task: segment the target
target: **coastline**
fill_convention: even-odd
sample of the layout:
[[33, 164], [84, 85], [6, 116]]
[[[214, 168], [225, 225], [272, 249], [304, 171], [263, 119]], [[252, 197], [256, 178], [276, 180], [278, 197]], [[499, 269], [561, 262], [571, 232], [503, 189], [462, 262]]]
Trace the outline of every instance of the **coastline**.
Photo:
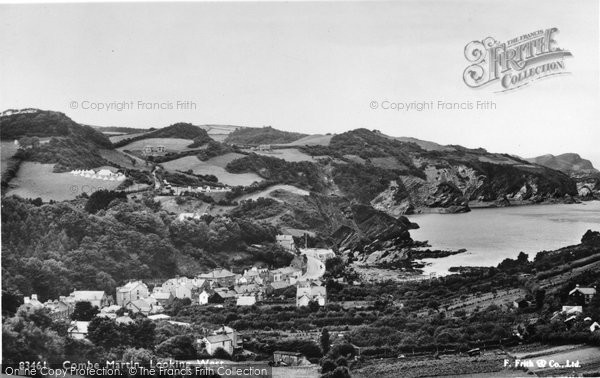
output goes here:
[[438, 214], [442, 215], [455, 214], [465, 214], [469, 212], [484, 209], [499, 209], [515, 207], [540, 206], [548, 206], [566, 204], [584, 204], [591, 202], [600, 201], [600, 198], [596, 198], [583, 200], [577, 197], [573, 197], [573, 199], [568, 201], [563, 199], [555, 199], [538, 202], [527, 200], [510, 200], [508, 205], [499, 206], [496, 201], [489, 201], [485, 202], [481, 201], [469, 201], [468, 206], [469, 211], [453, 212], [443, 211], [447, 208], [435, 207], [432, 208], [428, 207], [422, 207], [416, 208], [414, 212], [410, 214], [404, 214], [404, 216], [415, 216], [429, 214]]

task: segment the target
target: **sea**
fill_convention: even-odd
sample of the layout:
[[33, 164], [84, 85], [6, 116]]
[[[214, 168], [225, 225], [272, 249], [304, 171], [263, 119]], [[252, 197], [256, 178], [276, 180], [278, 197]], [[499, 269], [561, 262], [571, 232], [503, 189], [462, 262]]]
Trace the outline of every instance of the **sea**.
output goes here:
[[443, 258], [421, 260], [426, 264], [423, 273], [427, 275], [434, 273], [438, 275], [445, 275], [449, 273], [449, 268], [455, 266], [496, 266], [506, 258], [516, 258], [521, 251], [528, 254], [531, 261], [537, 252], [548, 250], [554, 250], [579, 243], [584, 233], [588, 230], [600, 231], [600, 201], [591, 201], [578, 204], [558, 204], [518, 206], [501, 208], [473, 209], [470, 213], [456, 214], [422, 214], [409, 216], [410, 221], [417, 223], [421, 228], [409, 231], [413, 240], [428, 241], [432, 249], [447, 250], [456, 250], [464, 248], [466, 252]]

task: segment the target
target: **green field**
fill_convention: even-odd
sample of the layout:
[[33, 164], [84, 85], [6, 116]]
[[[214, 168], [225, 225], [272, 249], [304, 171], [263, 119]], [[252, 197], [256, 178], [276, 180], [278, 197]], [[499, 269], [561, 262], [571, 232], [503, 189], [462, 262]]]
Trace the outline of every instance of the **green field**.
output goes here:
[[269, 151], [260, 151], [244, 150], [247, 152], [253, 152], [257, 154], [272, 157], [281, 159], [285, 160], [289, 162], [298, 162], [305, 161], [314, 162], [316, 159], [309, 155], [302, 152], [295, 148], [287, 148], [285, 149], [276, 149]]
[[147, 166], [145, 161], [137, 157], [130, 155], [118, 150], [101, 149], [99, 152], [102, 157], [103, 158], [110, 162], [128, 169], [149, 170], [151, 167]]
[[54, 200], [58, 201], [75, 199], [74, 198], [83, 192], [90, 194], [95, 191], [104, 189], [111, 190], [116, 188], [122, 182], [118, 181], [107, 181], [76, 176], [69, 173], [53, 173], [54, 164], [45, 164], [29, 162], [23, 162], [15, 178], [11, 180], [6, 195], [15, 195], [25, 198], [30, 198], [34, 199], [40, 197], [44, 201]]
[[283, 191], [292, 193], [298, 195], [302, 196], [306, 196], [310, 194], [307, 190], [301, 189], [291, 185], [286, 185], [283, 184], [279, 185], [275, 185], [261, 191], [241, 196], [237, 198], [238, 201], [249, 200], [249, 199], [256, 200], [261, 197], [266, 198], [271, 198], [277, 201], [282, 202], [286, 202], [276, 196], [273, 196], [272, 193], [276, 191]]
[[9, 160], [18, 150], [14, 142], [4, 141], [0, 143], [0, 164], [2, 172], [2, 174], [7, 166], [8, 159]]
[[223, 168], [224, 168], [232, 161], [236, 159], [244, 157], [245, 155], [237, 153], [231, 152], [232, 153], [227, 153], [223, 155], [217, 156], [206, 161], [204, 161], [208, 164], [213, 165]]
[[197, 149], [198, 148], [188, 148], [187, 146], [193, 143], [193, 140], [189, 139], [169, 138], [147, 138], [149, 139], [144, 139], [133, 142], [125, 146], [119, 148], [120, 151], [128, 150], [133, 151], [142, 150], [146, 146], [165, 146], [166, 150], [172, 152], [179, 152]]
[[109, 138], [112, 143], [116, 143], [122, 140], [128, 139], [143, 135], [149, 132], [140, 132], [142, 133], [125, 134], [113, 135], [109, 136]]
[[[213, 158], [205, 162], [201, 161], [195, 156], [189, 156], [166, 162], [161, 164], [165, 169], [172, 171], [186, 171], [191, 169], [195, 174], [208, 175], [208, 174], [216, 176], [220, 182], [228, 185], [235, 186], [241, 185], [246, 186], [250, 185], [255, 181], [259, 182], [263, 179], [256, 174], [252, 173], [234, 174], [227, 172], [222, 166], [225, 160], [225, 159]], [[210, 161], [214, 159], [217, 159], [218, 166]]]
[[299, 146], [312, 145], [316, 145], [329, 146], [330, 142], [333, 135], [322, 135], [316, 134], [318, 135], [310, 135], [289, 143], [281, 144], [281, 146]]

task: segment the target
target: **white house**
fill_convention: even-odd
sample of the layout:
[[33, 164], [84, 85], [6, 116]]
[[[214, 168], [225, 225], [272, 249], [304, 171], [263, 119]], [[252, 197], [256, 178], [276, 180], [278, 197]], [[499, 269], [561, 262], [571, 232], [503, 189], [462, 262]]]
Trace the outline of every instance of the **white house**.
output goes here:
[[562, 306], [562, 312], [563, 312], [569, 315], [583, 312], [583, 307], [581, 306]]
[[140, 299], [147, 298], [149, 294], [148, 286], [141, 281], [131, 281], [125, 285], [117, 288], [116, 293], [116, 300], [118, 305], [123, 306], [129, 302]]
[[158, 307], [153, 302], [155, 301], [151, 298], [142, 298], [133, 300], [126, 303], [124, 307], [133, 313], [141, 313], [146, 316], [154, 312], [156, 312], [155, 308]]
[[292, 235], [288, 235], [284, 234], [282, 235], [277, 235], [276, 237], [276, 241], [280, 246], [289, 251], [295, 251], [295, 245], [294, 240]]
[[581, 287], [577, 284], [575, 288], [569, 292], [569, 296], [577, 297], [582, 298], [583, 302], [583, 304], [589, 304], [596, 293], [596, 288], [594, 287]]
[[251, 306], [255, 304], [256, 304], [256, 296], [254, 295], [247, 295], [243, 296], [239, 296], [237, 299], [236, 305], [239, 306]]
[[325, 306], [326, 302], [326, 288], [323, 286], [314, 286], [298, 286], [296, 295], [297, 307], [308, 306], [309, 302], [313, 301], [317, 302], [321, 306]]
[[107, 296], [104, 291], [87, 291], [75, 290], [67, 297], [64, 299], [68, 302], [74, 303], [81, 302], [90, 302], [94, 306], [100, 308], [111, 305], [113, 301], [112, 296]]
[[199, 295], [198, 301], [200, 305], [204, 305], [208, 303], [208, 298], [209, 300], [210, 294], [205, 290], [203, 290]]
[[201, 341], [204, 345], [208, 354], [213, 355], [218, 348], [224, 349], [227, 353], [232, 354], [233, 350], [232, 339], [227, 335], [222, 334], [218, 335], [207, 336], [201, 339]]
[[18, 308], [20, 309], [24, 308], [28, 310], [31, 309], [36, 309], [44, 307], [44, 304], [39, 301], [38, 298], [37, 294], [32, 294], [31, 297], [24, 297], [24, 303]]

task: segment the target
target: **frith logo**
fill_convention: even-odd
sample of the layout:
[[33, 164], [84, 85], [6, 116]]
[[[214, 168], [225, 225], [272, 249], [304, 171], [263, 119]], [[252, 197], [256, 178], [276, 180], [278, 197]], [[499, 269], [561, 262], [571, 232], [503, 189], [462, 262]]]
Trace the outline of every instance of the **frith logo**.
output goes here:
[[500, 43], [491, 37], [486, 38], [481, 41], [472, 41], [466, 45], [464, 53], [466, 58], [471, 64], [464, 70], [463, 79], [466, 85], [472, 88], [479, 88], [499, 81], [501, 87], [498, 93], [523, 87], [537, 80], [546, 77], [566, 74], [564, 58], [573, 56], [570, 52], [558, 47], [555, 37], [558, 32], [557, 27], [544, 30], [539, 30], [510, 40], [504, 43]]

